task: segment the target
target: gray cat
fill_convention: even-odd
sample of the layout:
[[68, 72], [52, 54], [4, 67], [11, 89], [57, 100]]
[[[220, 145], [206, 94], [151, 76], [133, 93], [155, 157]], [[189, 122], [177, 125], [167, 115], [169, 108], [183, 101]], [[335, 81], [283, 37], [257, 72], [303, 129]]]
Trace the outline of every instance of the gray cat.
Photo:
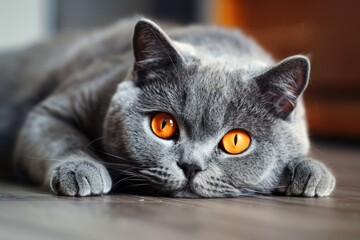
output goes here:
[[335, 178], [325, 165], [307, 156], [309, 148], [304, 108], [301, 97], [309, 81], [310, 64], [307, 57], [300, 55], [290, 57], [277, 63], [253, 41], [238, 31], [209, 26], [169, 27], [165, 32], [152, 21], [127, 19], [107, 28], [75, 37], [60, 44], [48, 43], [47, 48], [51, 53], [40, 58], [42, 69], [33, 85], [35, 89], [29, 93], [40, 97], [25, 111], [26, 118], [17, 137], [14, 153], [13, 164], [19, 175], [29, 177], [32, 181], [50, 186], [55, 193], [68, 196], [84, 196], [107, 194], [113, 187], [121, 186], [135, 191], [177, 197], [233, 197], [252, 194], [279, 194], [310, 197], [330, 195], [335, 185]]

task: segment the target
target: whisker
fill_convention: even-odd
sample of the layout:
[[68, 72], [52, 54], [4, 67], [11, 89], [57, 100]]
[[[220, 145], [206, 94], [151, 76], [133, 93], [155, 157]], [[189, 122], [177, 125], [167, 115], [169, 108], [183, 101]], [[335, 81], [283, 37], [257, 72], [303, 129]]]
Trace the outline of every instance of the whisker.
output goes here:
[[89, 148], [90, 145], [94, 143], [103, 139], [105, 137], [103, 136], [100, 137], [95, 139], [89, 142], [85, 147], [85, 149]]
[[140, 181], [145, 181], [144, 179], [140, 178], [136, 178], [136, 176], [129, 176], [124, 178], [123, 178], [113, 184], [113, 188], [114, 187], [123, 182], [125, 182], [129, 180], [134, 181], [138, 181], [142, 182]]
[[104, 151], [100, 151], [99, 149], [100, 152], [104, 154], [112, 157], [116, 159], [122, 160], [123, 161], [132, 162], [132, 161], [123, 157], [118, 156], [114, 154], [109, 153]]
[[131, 184], [126, 187], [135, 187], [148, 186], [152, 186], [152, 184], [150, 183], [144, 183], [140, 184]]

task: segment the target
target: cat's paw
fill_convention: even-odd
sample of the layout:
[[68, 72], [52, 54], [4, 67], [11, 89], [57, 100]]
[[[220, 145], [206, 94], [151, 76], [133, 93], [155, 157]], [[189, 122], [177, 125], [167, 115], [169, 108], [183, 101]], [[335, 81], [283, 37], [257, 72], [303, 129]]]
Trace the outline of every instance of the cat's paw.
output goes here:
[[65, 161], [61, 163], [52, 169], [50, 176], [50, 186], [52, 190], [56, 193], [60, 195], [71, 196], [82, 196], [99, 195], [107, 193], [110, 191], [112, 183], [110, 176], [108, 172], [104, 166], [98, 163], [92, 161], [84, 160], [74, 160], [72, 161]]
[[305, 160], [298, 163], [294, 168], [292, 179], [288, 188], [287, 187], [286, 195], [296, 196], [315, 197], [328, 196], [334, 189], [336, 181], [333, 175], [327, 168], [323, 163], [313, 160]]

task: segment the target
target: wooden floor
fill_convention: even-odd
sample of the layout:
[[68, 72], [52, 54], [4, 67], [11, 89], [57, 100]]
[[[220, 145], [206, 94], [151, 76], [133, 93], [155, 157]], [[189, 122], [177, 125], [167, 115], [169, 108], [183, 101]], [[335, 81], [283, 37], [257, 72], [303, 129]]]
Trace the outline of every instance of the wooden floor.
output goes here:
[[250, 197], [231, 199], [199, 199], [195, 200], [146, 197], [119, 194], [101, 197], [76, 198], [58, 197], [38, 188], [26, 187], [5, 183], [0, 183], [0, 239], [34, 239], [38, 240], [45, 239], [165, 239], [298, 239], [360, 239], [360, 149], [355, 146], [351, 147], [327, 146], [323, 144], [317, 144], [313, 149], [313, 155], [325, 161], [334, 170], [338, 181], [336, 190], [332, 197], [322, 198]]

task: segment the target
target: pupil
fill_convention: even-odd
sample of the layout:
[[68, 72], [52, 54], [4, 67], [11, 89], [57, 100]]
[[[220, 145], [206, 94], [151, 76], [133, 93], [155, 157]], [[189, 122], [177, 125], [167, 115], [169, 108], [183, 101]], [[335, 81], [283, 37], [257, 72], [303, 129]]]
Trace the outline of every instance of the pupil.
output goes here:
[[237, 144], [238, 138], [236, 133], [234, 137], [234, 141], [235, 147]]
[[163, 128], [165, 127], [167, 122], [167, 118], [165, 117], [163, 120], [161, 127], [161, 129], [165, 129]]

